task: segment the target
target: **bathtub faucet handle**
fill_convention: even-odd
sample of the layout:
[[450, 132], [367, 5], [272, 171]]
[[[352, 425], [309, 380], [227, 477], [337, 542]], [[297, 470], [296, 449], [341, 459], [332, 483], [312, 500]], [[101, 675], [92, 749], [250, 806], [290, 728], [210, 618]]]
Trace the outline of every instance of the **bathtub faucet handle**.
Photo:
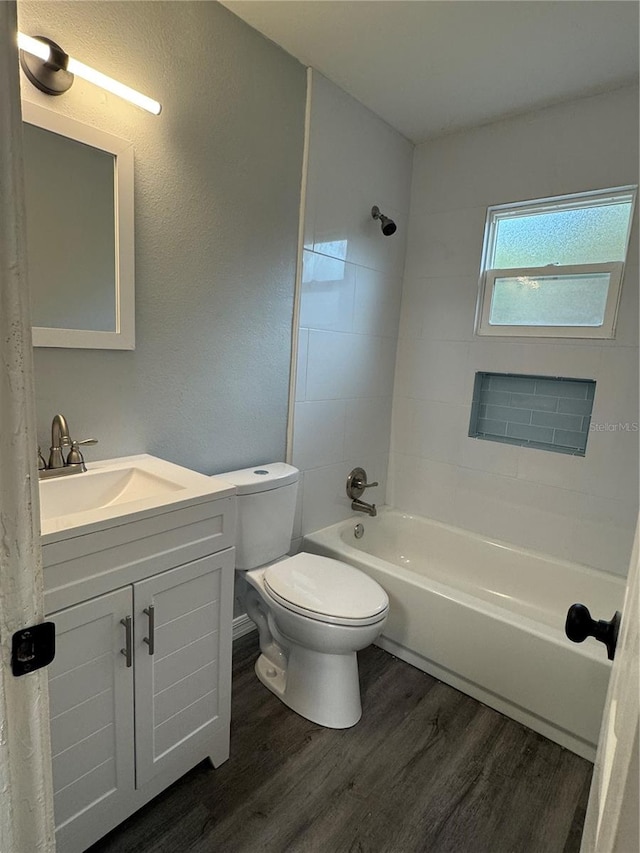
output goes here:
[[359, 511], [365, 512], [374, 517], [377, 513], [375, 504], [368, 504], [360, 499], [365, 489], [378, 486], [379, 482], [368, 483], [366, 471], [362, 468], [356, 467], [350, 473], [347, 479], [346, 488], [347, 497], [352, 500], [352, 509]]
[[378, 486], [379, 482], [368, 483], [366, 471], [362, 468], [356, 466], [350, 473], [347, 479], [346, 488], [347, 496], [353, 500], [361, 497], [366, 489]]

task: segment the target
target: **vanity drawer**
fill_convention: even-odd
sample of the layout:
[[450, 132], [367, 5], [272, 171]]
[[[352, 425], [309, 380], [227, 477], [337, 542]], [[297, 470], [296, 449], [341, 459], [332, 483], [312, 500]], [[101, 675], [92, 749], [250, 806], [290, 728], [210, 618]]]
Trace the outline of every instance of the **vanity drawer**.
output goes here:
[[45, 612], [49, 613], [203, 557], [233, 547], [235, 542], [236, 509], [235, 497], [227, 497], [190, 506], [182, 509], [159, 513], [103, 530], [43, 545], [44, 582], [45, 586]]

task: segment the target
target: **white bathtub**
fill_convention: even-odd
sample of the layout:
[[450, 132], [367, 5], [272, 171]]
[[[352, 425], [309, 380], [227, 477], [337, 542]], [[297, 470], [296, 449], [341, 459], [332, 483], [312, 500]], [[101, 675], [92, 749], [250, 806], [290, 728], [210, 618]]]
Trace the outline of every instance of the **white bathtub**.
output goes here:
[[[376, 518], [359, 516], [304, 537], [304, 550], [341, 559], [363, 570], [381, 584], [390, 597], [390, 615], [379, 645], [395, 655], [528, 726], [589, 760], [594, 759], [610, 668], [603, 645], [590, 638], [581, 645], [572, 644], [563, 634], [567, 608], [577, 601], [587, 605], [595, 619], [609, 619], [622, 604], [625, 582], [615, 576], [495, 541], [427, 519], [384, 508]], [[354, 533], [355, 524], [364, 525], [364, 537], [356, 539]]]

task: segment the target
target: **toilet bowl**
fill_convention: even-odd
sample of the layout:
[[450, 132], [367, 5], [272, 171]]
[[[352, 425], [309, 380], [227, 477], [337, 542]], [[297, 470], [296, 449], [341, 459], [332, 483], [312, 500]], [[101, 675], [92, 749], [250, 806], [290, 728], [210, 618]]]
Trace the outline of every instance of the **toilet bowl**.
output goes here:
[[289, 707], [311, 721], [330, 728], [347, 728], [358, 722], [362, 713], [356, 653], [373, 642], [383, 629], [389, 609], [388, 597], [382, 587], [362, 572], [338, 560], [305, 553], [284, 557], [290, 545], [298, 471], [291, 466], [277, 463], [219, 475], [236, 485], [238, 506], [237, 570], [242, 573], [248, 585], [245, 601], [247, 614], [258, 627], [261, 653], [254, 668], [260, 681]]

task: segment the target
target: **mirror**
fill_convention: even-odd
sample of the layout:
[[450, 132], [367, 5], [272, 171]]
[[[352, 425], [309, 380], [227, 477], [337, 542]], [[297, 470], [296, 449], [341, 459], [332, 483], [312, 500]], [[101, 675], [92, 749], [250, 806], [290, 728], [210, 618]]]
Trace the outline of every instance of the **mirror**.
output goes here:
[[28, 262], [34, 345], [44, 347], [133, 349], [135, 344], [134, 301], [133, 148], [129, 143], [111, 135], [30, 103], [22, 102]]

